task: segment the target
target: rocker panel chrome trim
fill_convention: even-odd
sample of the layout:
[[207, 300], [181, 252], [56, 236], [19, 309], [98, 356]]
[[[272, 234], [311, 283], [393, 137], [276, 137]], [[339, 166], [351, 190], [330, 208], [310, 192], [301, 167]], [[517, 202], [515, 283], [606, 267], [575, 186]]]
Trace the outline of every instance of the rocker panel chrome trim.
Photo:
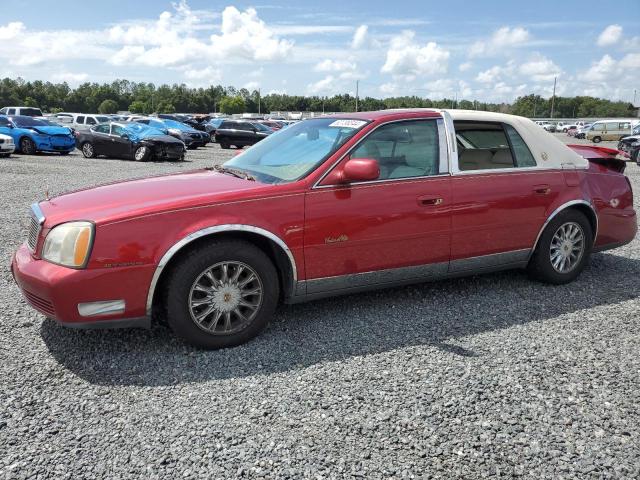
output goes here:
[[158, 264], [155, 271], [149, 288], [146, 305], [146, 314], [151, 317], [154, 293], [160, 277], [164, 269], [174, 255], [184, 247], [196, 239], [212, 234], [224, 232], [249, 232], [257, 234], [267, 238], [276, 243], [285, 253], [289, 260], [292, 271], [292, 283], [294, 290], [297, 283], [297, 266], [293, 254], [284, 241], [276, 235], [262, 228], [249, 225], [239, 224], [224, 224], [205, 228], [192, 233], [182, 239], [172, 246], [163, 256]]
[[411, 284], [440, 279], [511, 269], [526, 267], [530, 251], [529, 249], [518, 250], [462, 259], [446, 262], [361, 273], [332, 277], [327, 277], [298, 282], [296, 289], [296, 296], [288, 299], [288, 303], [298, 303], [319, 298]]

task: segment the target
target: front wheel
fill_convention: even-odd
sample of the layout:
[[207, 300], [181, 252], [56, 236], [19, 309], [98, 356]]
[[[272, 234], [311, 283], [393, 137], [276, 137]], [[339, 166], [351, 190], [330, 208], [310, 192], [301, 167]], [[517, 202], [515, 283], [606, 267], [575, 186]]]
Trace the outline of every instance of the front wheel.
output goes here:
[[595, 143], [599, 143], [603, 140], [602, 139], [600, 136], [597, 136], [593, 137], [592, 141]]
[[548, 224], [540, 238], [537, 246], [528, 266], [528, 271], [531, 276], [544, 282], [555, 284], [563, 284], [571, 282], [580, 274], [589, 258], [593, 244], [593, 232], [590, 222], [581, 211], [570, 209], [560, 213]]
[[36, 146], [34, 142], [30, 139], [26, 137], [20, 140], [20, 148], [22, 153], [28, 155], [32, 155], [36, 153]]
[[151, 154], [151, 149], [148, 147], [143, 145], [136, 148], [134, 155], [135, 160], [138, 161], [142, 162], [146, 161], [150, 158]]
[[216, 349], [236, 346], [246, 342], [258, 335], [268, 323], [275, 310], [279, 294], [279, 283], [276, 269], [267, 255], [252, 244], [242, 241], [218, 241], [188, 252], [171, 272], [165, 287], [165, 306], [170, 326], [176, 334], [195, 346], [208, 349]]

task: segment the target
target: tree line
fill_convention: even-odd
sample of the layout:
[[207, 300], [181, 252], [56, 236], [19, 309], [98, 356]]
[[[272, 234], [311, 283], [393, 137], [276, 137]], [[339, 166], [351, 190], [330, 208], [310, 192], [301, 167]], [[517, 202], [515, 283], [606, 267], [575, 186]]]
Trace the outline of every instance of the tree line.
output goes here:
[[[356, 98], [349, 94], [335, 95], [330, 97], [289, 95], [273, 93], [263, 96], [256, 90], [252, 91], [242, 88], [215, 86], [204, 88], [190, 88], [183, 84], [157, 86], [151, 83], [116, 80], [110, 83], [84, 83], [73, 89], [66, 82], [60, 83], [5, 78], [0, 81], [0, 106], [27, 106], [38, 107], [45, 112], [54, 113], [62, 111], [94, 113], [115, 113], [119, 111], [129, 111], [133, 113], [205, 113], [218, 112], [230, 114], [260, 111], [264, 113], [279, 111], [347, 112], [356, 110]], [[368, 97], [358, 99], [358, 110], [365, 111], [396, 108], [447, 108], [474, 109], [514, 114], [528, 117], [545, 118], [551, 116], [552, 100], [531, 94], [519, 97], [511, 104], [448, 99], [433, 100], [416, 96], [405, 96], [380, 99]], [[634, 106], [627, 102], [609, 100], [587, 96], [557, 97], [553, 100], [553, 116], [559, 118], [586, 117], [626, 117], [634, 115]]]

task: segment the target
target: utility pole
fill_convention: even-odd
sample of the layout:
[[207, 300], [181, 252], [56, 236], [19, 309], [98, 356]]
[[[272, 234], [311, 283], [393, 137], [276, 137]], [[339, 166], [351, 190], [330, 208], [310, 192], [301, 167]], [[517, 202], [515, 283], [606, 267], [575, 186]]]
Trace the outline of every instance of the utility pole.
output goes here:
[[554, 77], [554, 83], [552, 99], [551, 107], [550, 118], [553, 118], [554, 114], [555, 98], [556, 87], [557, 77]]
[[636, 95], [637, 91], [638, 90], [634, 89], [633, 101], [633, 105], [635, 108], [636, 104]]
[[325, 96], [322, 96], [322, 112], [324, 116], [325, 113]]
[[359, 91], [359, 80], [356, 80], [356, 94], [355, 111], [358, 112]]
[[261, 112], [261, 92], [259, 87], [258, 89], [258, 113], [260, 116]]
[[534, 96], [534, 100], [533, 113], [533, 118], [536, 118], [536, 112], [537, 102], [537, 98], [538, 97]]

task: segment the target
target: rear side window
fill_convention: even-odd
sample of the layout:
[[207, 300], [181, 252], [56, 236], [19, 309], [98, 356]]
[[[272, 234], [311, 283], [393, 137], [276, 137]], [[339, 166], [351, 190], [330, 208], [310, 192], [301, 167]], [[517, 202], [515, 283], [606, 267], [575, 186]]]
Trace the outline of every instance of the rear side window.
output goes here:
[[219, 128], [222, 129], [234, 129], [235, 127], [235, 122], [223, 121], [220, 126]]
[[109, 134], [110, 130], [110, 128], [109, 124], [102, 124], [96, 127], [95, 127], [94, 131], [101, 133]]
[[11, 108], [9, 109], [8, 110], [8, 115], [15, 115], [16, 111], [16, 109], [15, 108]]
[[631, 128], [631, 126], [630, 122], [619, 123], [619, 129], [622, 130], [627, 130]]
[[516, 167], [535, 167], [537, 164], [527, 145], [517, 131], [511, 126], [505, 124], [505, 129], [509, 138], [516, 162]]
[[616, 122], [609, 122], [607, 123], [606, 124], [606, 130], [616, 130], [619, 128], [619, 124]]
[[460, 171], [467, 171], [515, 168], [514, 158], [505, 131], [501, 123], [462, 121], [458, 121], [454, 123], [459, 150], [458, 161]]
[[87, 125], [94, 125], [98, 123], [93, 117], [87, 117], [86, 122]]
[[80, 124], [84, 124], [85, 118], [84, 116], [78, 116], [76, 119], [76, 123]]

